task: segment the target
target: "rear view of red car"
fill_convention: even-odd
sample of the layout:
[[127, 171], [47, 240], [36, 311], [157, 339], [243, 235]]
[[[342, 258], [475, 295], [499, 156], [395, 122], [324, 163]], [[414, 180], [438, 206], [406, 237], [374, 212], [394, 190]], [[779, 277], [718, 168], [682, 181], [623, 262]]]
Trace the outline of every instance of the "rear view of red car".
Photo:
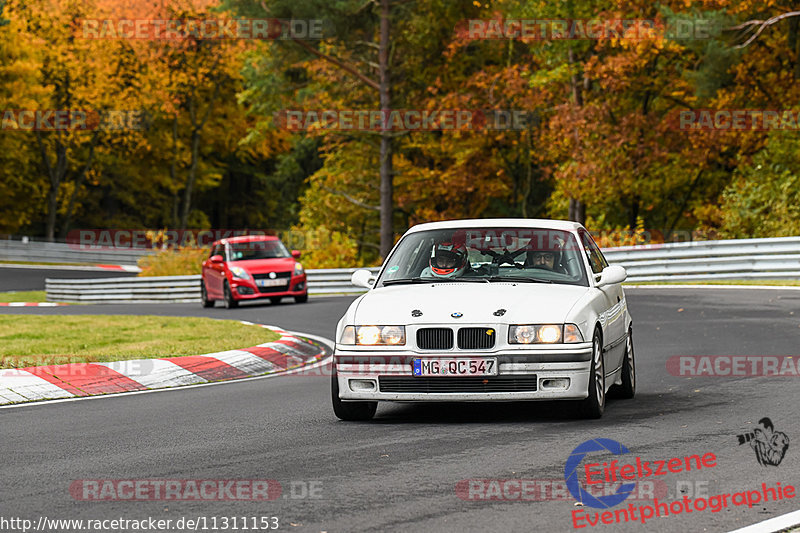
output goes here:
[[283, 297], [293, 297], [297, 303], [307, 302], [308, 295], [306, 275], [302, 266], [297, 260], [301, 252], [292, 250], [291, 254], [276, 236], [241, 236], [221, 240], [214, 243], [209, 258], [202, 264], [201, 297], [203, 307], [213, 307], [216, 300], [222, 300], [227, 308], [236, 307], [240, 301], [268, 298], [274, 305], [280, 303]]

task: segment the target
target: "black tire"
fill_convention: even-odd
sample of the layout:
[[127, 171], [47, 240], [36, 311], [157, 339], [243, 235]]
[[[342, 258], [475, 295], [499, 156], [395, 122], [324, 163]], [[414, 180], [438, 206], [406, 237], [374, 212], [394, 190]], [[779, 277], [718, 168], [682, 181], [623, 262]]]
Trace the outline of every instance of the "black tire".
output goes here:
[[299, 296], [295, 296], [294, 299], [296, 303], [306, 303], [308, 300], [308, 295], [307, 293]]
[[214, 307], [215, 301], [208, 298], [207, 290], [204, 282], [201, 279], [201, 304], [203, 308], [209, 308]]
[[331, 394], [334, 413], [339, 419], [346, 421], [370, 421], [374, 416], [377, 409], [377, 402], [364, 401], [348, 402], [342, 401], [339, 397], [339, 388], [337, 375], [334, 372], [331, 382]]
[[598, 419], [602, 417], [604, 411], [606, 395], [605, 392], [605, 374], [604, 363], [602, 353], [602, 341], [599, 329], [595, 331], [593, 338], [593, 347], [592, 364], [590, 370], [590, 377], [588, 389], [589, 394], [587, 398], [581, 402], [581, 413], [584, 418], [593, 419]]
[[238, 301], [234, 299], [231, 290], [227, 281], [227, 279], [224, 283], [224, 303], [226, 309], [232, 309], [238, 307]]
[[634, 398], [636, 388], [635, 359], [632, 335], [632, 329], [629, 329], [626, 344], [625, 358], [623, 363], [621, 380], [622, 384], [613, 386], [609, 392], [613, 392], [614, 398], [626, 399], [630, 399]]
[[282, 297], [270, 297], [269, 299], [272, 305], [277, 305], [281, 303], [282, 299]]

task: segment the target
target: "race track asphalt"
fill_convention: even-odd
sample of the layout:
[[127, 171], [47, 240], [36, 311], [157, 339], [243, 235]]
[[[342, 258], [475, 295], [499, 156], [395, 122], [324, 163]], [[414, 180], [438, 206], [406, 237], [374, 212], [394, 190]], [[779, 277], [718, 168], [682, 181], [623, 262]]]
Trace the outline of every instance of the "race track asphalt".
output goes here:
[[[242, 517], [279, 516], [282, 531], [574, 531], [572, 511], [602, 511], [574, 505], [575, 500], [558, 492], [554, 501], [469, 501], [460, 498], [455, 485], [470, 479], [563, 480], [565, 463], [572, 449], [588, 439], [604, 437], [620, 442], [645, 461], [709, 453], [717, 455], [717, 467], [662, 476], [658, 481], [672, 500], [695, 491], [701, 496], [758, 489], [762, 483], [800, 484], [800, 454], [793, 443], [779, 466], [761, 467], [749, 445], [738, 446], [736, 435], [752, 430], [766, 416], [794, 442], [800, 438], [798, 377], [688, 378], [667, 374], [665, 361], [673, 355], [800, 355], [800, 290], [627, 289], [634, 325], [639, 384], [636, 400], [610, 400], [602, 420], [582, 421], [569, 405], [550, 403], [479, 404], [381, 404], [372, 423], [344, 423], [332, 415], [328, 376], [278, 377], [159, 392], [0, 409], [3, 459], [0, 463], [0, 516], [36, 520], [40, 517], [71, 519]], [[85, 479], [272, 479], [284, 485], [283, 495], [272, 502], [77, 501], [69, 494], [70, 483]], [[154, 314], [244, 319], [331, 338], [337, 321], [352, 297], [311, 298], [307, 304], [251, 305], [235, 310], [203, 309], [197, 304], [71, 306], [62, 308], [5, 308], [1, 312], [19, 314]], [[799, 509], [797, 498], [752, 506], [730, 506], [714, 514], [708, 510], [654, 518], [646, 523], [584, 525], [583, 531], [727, 531]], [[320, 497], [308, 497], [308, 488], [317, 488]]]

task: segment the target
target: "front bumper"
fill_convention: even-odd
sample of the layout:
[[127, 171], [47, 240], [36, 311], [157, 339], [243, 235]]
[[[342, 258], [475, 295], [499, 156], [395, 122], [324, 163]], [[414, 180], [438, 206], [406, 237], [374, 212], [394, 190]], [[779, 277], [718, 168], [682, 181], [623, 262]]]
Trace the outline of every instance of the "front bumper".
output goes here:
[[[500, 351], [493, 353], [455, 353], [371, 352], [343, 350], [339, 346], [333, 355], [341, 399], [355, 401], [373, 400], [388, 401], [498, 401], [584, 399], [588, 396], [592, 351], [591, 342], [553, 347]], [[413, 376], [411, 360], [417, 358], [460, 358], [472, 358], [489, 357], [497, 359], [499, 374], [495, 377], [448, 377], [422, 378]]]
[[306, 275], [304, 274], [300, 276], [292, 276], [289, 281], [288, 290], [282, 290], [271, 292], [267, 289], [258, 287], [252, 279], [245, 280], [237, 278], [233, 278], [230, 282], [231, 288], [235, 300], [252, 300], [276, 297], [302, 296], [307, 294], [308, 289]]

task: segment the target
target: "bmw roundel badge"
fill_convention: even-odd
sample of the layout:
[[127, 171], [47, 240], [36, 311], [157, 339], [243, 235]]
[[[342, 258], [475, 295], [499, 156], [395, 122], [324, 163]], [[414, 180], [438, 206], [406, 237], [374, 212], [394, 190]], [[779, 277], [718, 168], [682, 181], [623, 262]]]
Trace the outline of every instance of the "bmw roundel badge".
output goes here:
[[464, 315], [463, 314], [459, 312], [455, 312], [451, 314], [451, 317], [456, 318], [460, 318]]

